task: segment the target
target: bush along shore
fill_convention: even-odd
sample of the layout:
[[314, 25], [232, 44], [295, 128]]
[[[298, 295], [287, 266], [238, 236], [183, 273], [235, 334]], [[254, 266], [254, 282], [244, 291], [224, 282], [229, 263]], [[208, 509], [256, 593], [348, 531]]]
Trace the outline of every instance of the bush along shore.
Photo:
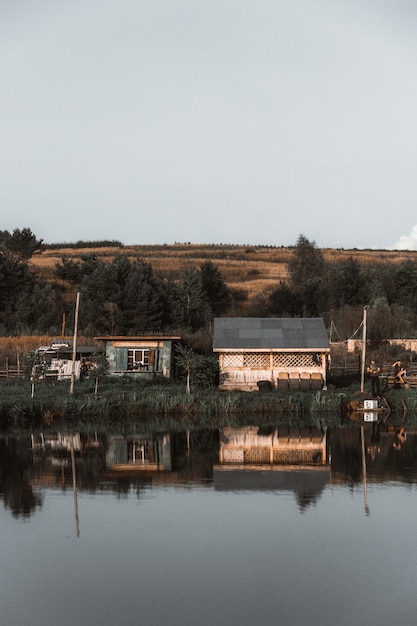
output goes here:
[[[351, 402], [371, 397], [369, 393], [360, 394], [358, 385], [344, 389], [330, 389], [326, 391], [309, 391], [227, 392], [216, 389], [196, 389], [186, 394], [185, 385], [164, 383], [152, 384], [141, 384], [129, 379], [106, 379], [101, 380], [97, 394], [93, 379], [76, 383], [73, 395], [67, 382], [52, 383], [40, 382], [35, 385], [34, 394], [29, 381], [1, 381], [0, 386], [0, 429], [4, 432], [26, 429], [59, 428], [81, 428], [86, 425], [104, 428], [135, 422], [147, 428], [156, 423], [169, 429], [180, 428], [218, 427], [241, 424], [281, 422], [290, 420], [295, 424], [337, 424], [345, 420]], [[390, 390], [385, 397], [385, 405], [397, 420], [417, 413], [417, 393], [413, 390]]]

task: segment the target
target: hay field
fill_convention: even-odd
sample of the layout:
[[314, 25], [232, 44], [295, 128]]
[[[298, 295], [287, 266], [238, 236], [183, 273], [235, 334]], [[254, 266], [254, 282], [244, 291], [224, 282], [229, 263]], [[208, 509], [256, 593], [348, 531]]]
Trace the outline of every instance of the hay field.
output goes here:
[[94, 254], [97, 258], [103, 261], [110, 261], [117, 255], [127, 255], [131, 260], [140, 259], [150, 263], [153, 268], [154, 272], [172, 280], [177, 280], [182, 269], [188, 266], [199, 267], [205, 262], [209, 260], [218, 268], [227, 285], [232, 288], [245, 289], [250, 297], [260, 292], [265, 293], [270, 293], [279, 281], [286, 277], [286, 265], [292, 253], [289, 248], [277, 248], [221, 245], [216, 246], [185, 244], [175, 244], [171, 246], [127, 246], [123, 248], [113, 248], [79, 249], [65, 248], [54, 250], [47, 250], [31, 259], [32, 268], [44, 279], [63, 289], [63, 281], [58, 281], [54, 276], [54, 268], [64, 256], [75, 261], [84, 255]]
[[[34, 256], [31, 261], [32, 267], [42, 278], [51, 282], [58, 288], [63, 289], [65, 284], [54, 277], [54, 267], [65, 256], [70, 259], [78, 260], [81, 256], [94, 254], [101, 261], [111, 261], [116, 255], [127, 255], [131, 260], [141, 259], [151, 264], [155, 272], [172, 280], [177, 280], [182, 269], [187, 266], [201, 267], [199, 266], [209, 259], [219, 269], [228, 287], [246, 290], [249, 299], [260, 293], [268, 295], [287, 274], [287, 264], [293, 253], [293, 247], [280, 247], [220, 244], [216, 245], [179, 243], [170, 245], [138, 245], [132, 246], [76, 249], [72, 248], [63, 248], [55, 250], [46, 250], [42, 254]], [[411, 251], [321, 249], [325, 260], [330, 263], [341, 263], [351, 257], [363, 264], [373, 263], [401, 263], [407, 260], [417, 260], [417, 252]]]

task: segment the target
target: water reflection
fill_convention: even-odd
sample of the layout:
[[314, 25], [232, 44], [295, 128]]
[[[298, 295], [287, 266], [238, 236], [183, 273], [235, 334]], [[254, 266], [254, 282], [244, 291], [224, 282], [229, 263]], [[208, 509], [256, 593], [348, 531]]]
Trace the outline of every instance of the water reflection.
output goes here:
[[412, 626], [415, 622], [415, 579], [417, 575], [417, 550], [410, 539], [415, 533], [415, 486], [417, 475], [417, 430], [401, 420], [398, 424], [348, 423], [341, 428], [284, 428], [280, 425], [185, 432], [146, 432], [132, 426], [129, 432], [48, 433], [0, 438], [1, 558], [6, 565], [0, 574], [0, 599], [3, 623], [11, 625], [53, 626], [135, 624], [139, 623], [160, 624], [168, 620], [183, 626], [223, 624], [231, 626], [319, 624], [323, 626], [363, 624]]
[[293, 492], [301, 512], [311, 504], [317, 504], [326, 485], [346, 485], [352, 488], [372, 483], [399, 481], [406, 484], [415, 483], [417, 475], [417, 428], [375, 422], [371, 424], [349, 424], [342, 428], [324, 429], [281, 426], [230, 428], [184, 432], [146, 433], [41, 433], [24, 436], [4, 436], [0, 438], [0, 497], [15, 518], [27, 518], [41, 508], [48, 488], [73, 489], [76, 504], [77, 492], [112, 491], [120, 496], [134, 492], [138, 498], [155, 485], [188, 485], [212, 486], [218, 491], [273, 490]]
[[311, 504], [316, 503], [329, 479], [330, 470], [327, 447], [327, 430], [309, 427], [303, 428], [291, 428], [287, 426], [276, 427], [260, 428], [255, 427], [235, 428], [225, 428], [220, 432], [219, 465], [214, 467], [214, 485], [217, 490], [276, 490], [293, 492], [301, 512]]

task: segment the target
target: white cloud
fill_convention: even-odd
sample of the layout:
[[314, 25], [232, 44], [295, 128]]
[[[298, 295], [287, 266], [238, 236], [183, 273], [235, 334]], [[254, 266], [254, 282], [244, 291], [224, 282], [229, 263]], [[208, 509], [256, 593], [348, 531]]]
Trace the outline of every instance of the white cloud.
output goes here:
[[417, 225], [414, 225], [409, 235], [405, 235], [401, 236], [397, 242], [392, 246], [393, 249], [402, 250], [417, 250]]

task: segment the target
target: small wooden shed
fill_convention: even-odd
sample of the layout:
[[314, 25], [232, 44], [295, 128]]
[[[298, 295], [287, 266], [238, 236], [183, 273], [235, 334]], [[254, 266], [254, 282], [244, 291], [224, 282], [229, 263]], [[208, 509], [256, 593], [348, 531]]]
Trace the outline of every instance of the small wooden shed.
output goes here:
[[283, 389], [320, 389], [326, 386], [326, 377], [327, 361], [330, 350], [328, 335], [322, 318], [215, 318], [213, 349], [219, 356], [220, 388], [225, 390], [238, 389], [249, 391], [260, 389], [266, 386]]
[[174, 346], [181, 341], [181, 336], [165, 335], [146, 335], [141, 336], [101, 336], [94, 339], [104, 341], [105, 350], [109, 366], [109, 374], [118, 375], [126, 375], [145, 378], [161, 375], [169, 379], [173, 376], [174, 364]]

